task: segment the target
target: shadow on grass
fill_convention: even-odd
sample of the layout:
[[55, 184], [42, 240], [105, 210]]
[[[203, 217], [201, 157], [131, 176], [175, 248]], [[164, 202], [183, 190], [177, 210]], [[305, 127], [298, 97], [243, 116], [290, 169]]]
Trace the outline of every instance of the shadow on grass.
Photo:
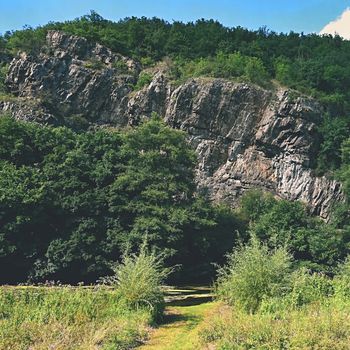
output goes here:
[[189, 306], [193, 306], [198, 305], [209, 302], [213, 300], [212, 296], [198, 296], [190, 297], [191, 296], [188, 297], [175, 299], [173, 300], [169, 300], [167, 303], [168, 306], [182, 306], [184, 307]]
[[191, 324], [199, 322], [200, 318], [200, 317], [195, 316], [191, 315], [177, 314], [168, 314], [164, 316], [162, 324], [165, 325], [170, 325], [174, 323], [178, 323], [182, 322], [191, 323]]
[[168, 296], [171, 296], [190, 295], [197, 294], [195, 295], [208, 294], [212, 292], [212, 289], [208, 288], [198, 289], [194, 289], [187, 288], [183, 289], [180, 289], [168, 290], [164, 293]]

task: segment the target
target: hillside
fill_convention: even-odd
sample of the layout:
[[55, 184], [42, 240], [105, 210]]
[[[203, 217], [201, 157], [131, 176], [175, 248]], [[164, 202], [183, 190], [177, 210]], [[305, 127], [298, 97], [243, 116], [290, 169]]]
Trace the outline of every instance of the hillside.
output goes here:
[[[322, 138], [318, 126], [322, 121], [325, 111], [321, 104], [311, 98], [302, 96], [287, 88], [278, 87], [267, 89], [250, 83], [236, 82], [219, 78], [190, 78], [179, 84], [175, 84], [166, 64], [159, 64], [143, 73], [137, 61], [114, 53], [106, 47], [90, 43], [85, 39], [55, 31], [48, 31], [45, 47], [36, 55], [22, 53], [11, 61], [5, 82], [10, 96], [0, 103], [0, 108], [19, 119], [59, 125], [66, 125], [76, 128], [97, 125], [108, 125], [120, 127], [136, 125], [155, 112], [162, 116], [169, 126], [186, 131], [191, 145], [198, 155], [197, 184], [200, 191], [207, 193], [215, 201], [237, 206], [239, 197], [247, 190], [257, 188], [269, 191], [281, 198], [304, 201], [313, 213], [328, 219], [331, 206], [336, 201], [343, 201], [340, 183], [323, 176], [316, 176], [314, 169]], [[137, 92], [133, 87], [146, 73], [149, 78]]]

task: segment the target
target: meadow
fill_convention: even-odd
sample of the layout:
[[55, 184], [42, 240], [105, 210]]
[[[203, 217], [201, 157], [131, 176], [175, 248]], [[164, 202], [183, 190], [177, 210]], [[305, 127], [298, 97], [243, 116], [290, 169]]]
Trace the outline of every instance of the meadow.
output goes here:
[[29, 349], [33, 350], [50, 349], [60, 350], [77, 349], [90, 349], [117, 350], [128, 349], [142, 343], [146, 339], [150, 326], [160, 319], [163, 312], [164, 301], [161, 284], [168, 271], [161, 266], [162, 259], [150, 252], [143, 246], [138, 254], [132, 254], [124, 255], [122, 262], [114, 267], [114, 274], [100, 281], [99, 285], [87, 287], [82, 286], [1, 286], [0, 291], [0, 350], [20, 350]]
[[151, 314], [145, 310], [131, 311], [122, 307], [115, 290], [102, 287], [91, 288], [81, 287], [63, 286], [59, 287], [1, 287], [0, 292], [0, 350], [45, 349], [126, 349], [138, 343], [146, 337], [147, 328], [151, 321]]

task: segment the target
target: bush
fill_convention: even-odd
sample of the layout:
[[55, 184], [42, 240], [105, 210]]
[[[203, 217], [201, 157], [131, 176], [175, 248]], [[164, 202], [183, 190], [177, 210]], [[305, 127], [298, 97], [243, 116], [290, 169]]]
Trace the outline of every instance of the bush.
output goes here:
[[1, 66], [0, 64], [0, 94], [2, 94], [6, 93], [6, 90], [5, 81], [8, 69], [8, 65]]
[[323, 301], [327, 298], [333, 295], [333, 291], [332, 280], [324, 274], [316, 273], [311, 273], [305, 269], [299, 269], [293, 273], [292, 278], [292, 289], [290, 293], [287, 298], [289, 306], [293, 307], [293, 308], [319, 301]]
[[301, 349], [344, 350], [350, 348], [350, 324], [349, 303], [345, 308], [341, 308], [336, 304], [324, 305], [317, 303], [308, 305], [301, 309], [292, 310], [282, 315], [270, 314], [248, 314], [236, 309], [222, 309], [218, 315], [211, 318], [207, 325], [202, 330], [200, 335], [203, 341], [214, 343], [215, 349], [222, 350], [252, 349], [267, 350], [297, 350]]
[[180, 80], [185, 80], [186, 78], [197, 77], [210, 77], [217, 78], [236, 79], [255, 83], [262, 86], [266, 86], [270, 78], [261, 60], [255, 57], [248, 57], [238, 52], [229, 54], [225, 54], [220, 51], [216, 56], [194, 60], [178, 60], [177, 63], [180, 74]]
[[340, 264], [338, 268], [338, 272], [333, 281], [335, 293], [336, 297], [342, 299], [347, 298], [347, 300], [350, 296], [350, 256], [348, 256], [344, 262], [344, 263]]
[[163, 255], [158, 255], [154, 252], [149, 252], [146, 245], [142, 244], [139, 254], [133, 254], [125, 253], [120, 264], [117, 264], [114, 268], [114, 275], [104, 278], [103, 282], [116, 287], [119, 299], [129, 308], [136, 310], [143, 308], [151, 309], [150, 310], [155, 320], [162, 315], [164, 307], [164, 299], [161, 285], [172, 270], [163, 266]]
[[103, 62], [102, 62], [96, 59], [92, 59], [87, 61], [86, 61], [84, 65], [86, 68], [94, 70], [101, 70], [107, 67], [106, 66]]
[[152, 81], [152, 75], [148, 73], [144, 72], [140, 74], [137, 82], [134, 87], [135, 92], [136, 91], [141, 90], [144, 86], [149, 85]]
[[113, 61], [112, 67], [116, 69], [120, 74], [127, 74], [129, 71], [129, 69], [126, 63], [122, 60], [118, 60], [114, 62]]
[[261, 243], [256, 239], [252, 239], [248, 245], [241, 247], [233, 252], [228, 258], [228, 265], [218, 270], [219, 275], [216, 289], [218, 297], [229, 304], [238, 306], [249, 312], [255, 312], [259, 307], [263, 299], [286, 294], [290, 288], [291, 266], [292, 259], [288, 252], [283, 248], [278, 248], [274, 250], [269, 250], [267, 246]]

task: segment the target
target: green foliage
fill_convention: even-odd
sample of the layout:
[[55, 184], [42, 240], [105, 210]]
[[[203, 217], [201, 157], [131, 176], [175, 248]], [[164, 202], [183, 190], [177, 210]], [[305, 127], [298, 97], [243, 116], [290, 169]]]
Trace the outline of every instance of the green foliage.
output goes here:
[[125, 303], [126, 307], [135, 310], [142, 308], [149, 309], [154, 318], [157, 319], [162, 316], [164, 305], [164, 299], [161, 287], [165, 280], [171, 272], [171, 268], [164, 268], [164, 255], [156, 254], [154, 251], [150, 252], [146, 245], [143, 243], [138, 254], [130, 254], [127, 252], [123, 255], [122, 260], [119, 264], [115, 265], [113, 269], [114, 274], [103, 279], [103, 282], [116, 288], [118, 296], [121, 302]]
[[[119, 261], [126, 247], [137, 248], [147, 235], [150, 244], [168, 255], [167, 264], [182, 264], [184, 268], [220, 260], [221, 255], [234, 245], [236, 222], [233, 212], [214, 208], [205, 201], [194, 196], [194, 174], [195, 156], [188, 146], [184, 133], [166, 127], [157, 116], [139, 127], [122, 134], [112, 129], [99, 129], [82, 133], [77, 133], [67, 128], [55, 128], [17, 121], [4, 116], [0, 120], [0, 263], [10, 267], [0, 271], [0, 281], [9, 282], [32, 280], [58, 279], [66, 282], [93, 281], [110, 272], [110, 261]], [[214, 232], [220, 232], [221, 242], [215, 242]]]
[[265, 86], [268, 82], [269, 78], [268, 74], [261, 60], [255, 57], [245, 56], [239, 53], [227, 54], [220, 52], [215, 57], [203, 58], [196, 60], [189, 61], [177, 60], [178, 70], [178, 79], [187, 79], [193, 77], [207, 76], [208, 77], [232, 79], [239, 79]]
[[106, 66], [102, 61], [95, 59], [91, 59], [87, 61], [86, 60], [85, 64], [84, 64], [86, 68], [94, 70], [101, 70], [105, 68], [106, 68]]
[[322, 301], [329, 297], [333, 295], [334, 291], [333, 289], [332, 280], [324, 274], [316, 273], [311, 273], [307, 270], [302, 268], [296, 271], [292, 274], [291, 283], [292, 288], [291, 288], [290, 293], [286, 298], [288, 307], [295, 308], [308, 304], [315, 302]]
[[335, 293], [336, 297], [342, 300], [345, 298], [350, 299], [350, 256], [348, 256], [343, 263], [339, 264], [337, 273], [333, 281]]
[[[314, 348], [331, 349], [347, 349], [350, 344], [349, 322], [350, 318], [349, 308], [350, 304], [349, 283], [350, 269], [349, 258], [339, 267], [337, 275], [333, 279], [323, 274], [312, 273], [304, 269], [297, 270], [293, 272], [289, 269], [285, 275], [278, 278], [265, 278], [273, 274], [264, 272], [268, 264], [272, 265], [272, 260], [267, 250], [255, 251], [253, 256], [264, 256], [263, 260], [259, 259], [252, 259], [252, 255], [246, 252], [253, 252], [251, 243], [241, 250], [240, 260], [229, 261], [226, 271], [231, 271], [231, 277], [236, 273], [237, 278], [231, 278], [230, 288], [227, 287], [228, 278], [219, 281], [218, 291], [224, 290], [224, 300], [232, 306], [220, 308], [218, 315], [211, 315], [210, 320], [201, 332], [201, 336], [204, 341], [212, 344], [218, 349], [254, 348], [259, 349], [310, 349]], [[243, 300], [261, 300], [260, 306], [254, 309], [255, 313], [251, 313], [252, 309], [239, 301], [243, 290], [246, 292]], [[276, 281], [282, 282], [275, 293], [267, 292], [276, 290]], [[258, 299], [256, 290], [260, 291], [264, 297]], [[243, 285], [250, 288], [238, 288]], [[243, 270], [240, 266], [249, 267]], [[282, 266], [279, 262], [278, 267]]]
[[0, 63], [0, 94], [5, 94], [6, 92], [6, 90], [5, 81], [8, 69], [8, 65], [1, 65]]
[[200, 333], [203, 341], [213, 344], [216, 349], [225, 350], [248, 349], [289, 349], [293, 350], [304, 349], [329, 349], [340, 350], [349, 349], [350, 343], [349, 300], [342, 300], [341, 305], [338, 300], [328, 297], [324, 302], [320, 301], [306, 305], [298, 309], [284, 309], [282, 314], [278, 312], [249, 314], [241, 310], [233, 308], [223, 308], [216, 316], [212, 316], [210, 320]]
[[114, 62], [113, 61], [112, 67], [116, 69], [118, 72], [119, 73], [123, 74], [127, 74], [129, 70], [129, 69], [126, 63], [122, 60], [118, 60]]
[[348, 200], [349, 202], [350, 194], [350, 139], [348, 139], [342, 143], [342, 166], [338, 173], [338, 177], [342, 182], [344, 191], [346, 192]]
[[152, 67], [155, 63], [155, 61], [150, 57], [141, 57], [140, 61], [143, 67]]
[[288, 291], [291, 274], [291, 257], [287, 251], [283, 248], [278, 248], [270, 252], [268, 247], [254, 238], [250, 243], [238, 249], [234, 250], [228, 258], [228, 262], [226, 266], [218, 270], [217, 293], [218, 297], [231, 305], [236, 305], [251, 313], [257, 311], [264, 299], [283, 295]]
[[341, 146], [344, 141], [349, 137], [350, 129], [350, 121], [346, 118], [332, 118], [328, 116], [324, 118], [320, 129], [323, 139], [320, 150], [318, 158], [318, 172], [324, 172], [331, 171], [339, 168], [341, 164]]
[[6, 49], [10, 54], [15, 55], [20, 51], [29, 53], [33, 54], [37, 54], [44, 45], [45, 43], [45, 38], [47, 30], [42, 27], [34, 28], [26, 26], [23, 30], [19, 30], [11, 32], [7, 32], [4, 37], [6, 44]]
[[243, 195], [240, 201], [239, 213], [243, 220], [249, 222], [253, 222], [259, 219], [261, 215], [266, 213], [276, 204], [276, 200], [274, 198], [272, 194], [258, 190], [250, 190]]
[[152, 75], [146, 72], [142, 72], [139, 76], [137, 82], [134, 87], [135, 92], [136, 91], [140, 90], [145, 86], [150, 84], [152, 80]]
[[284, 200], [276, 200], [271, 195], [262, 193], [258, 191], [248, 192], [241, 200], [241, 207], [239, 216], [244, 220], [250, 223], [249, 233], [266, 243], [271, 248], [275, 248], [279, 246], [287, 246], [294, 258], [297, 265], [306, 267], [315, 271], [332, 272], [332, 269], [349, 253], [349, 241], [350, 237], [347, 229], [337, 227], [333, 224], [327, 224], [320, 220], [312, 217], [307, 212], [306, 208], [299, 202], [292, 202]]

